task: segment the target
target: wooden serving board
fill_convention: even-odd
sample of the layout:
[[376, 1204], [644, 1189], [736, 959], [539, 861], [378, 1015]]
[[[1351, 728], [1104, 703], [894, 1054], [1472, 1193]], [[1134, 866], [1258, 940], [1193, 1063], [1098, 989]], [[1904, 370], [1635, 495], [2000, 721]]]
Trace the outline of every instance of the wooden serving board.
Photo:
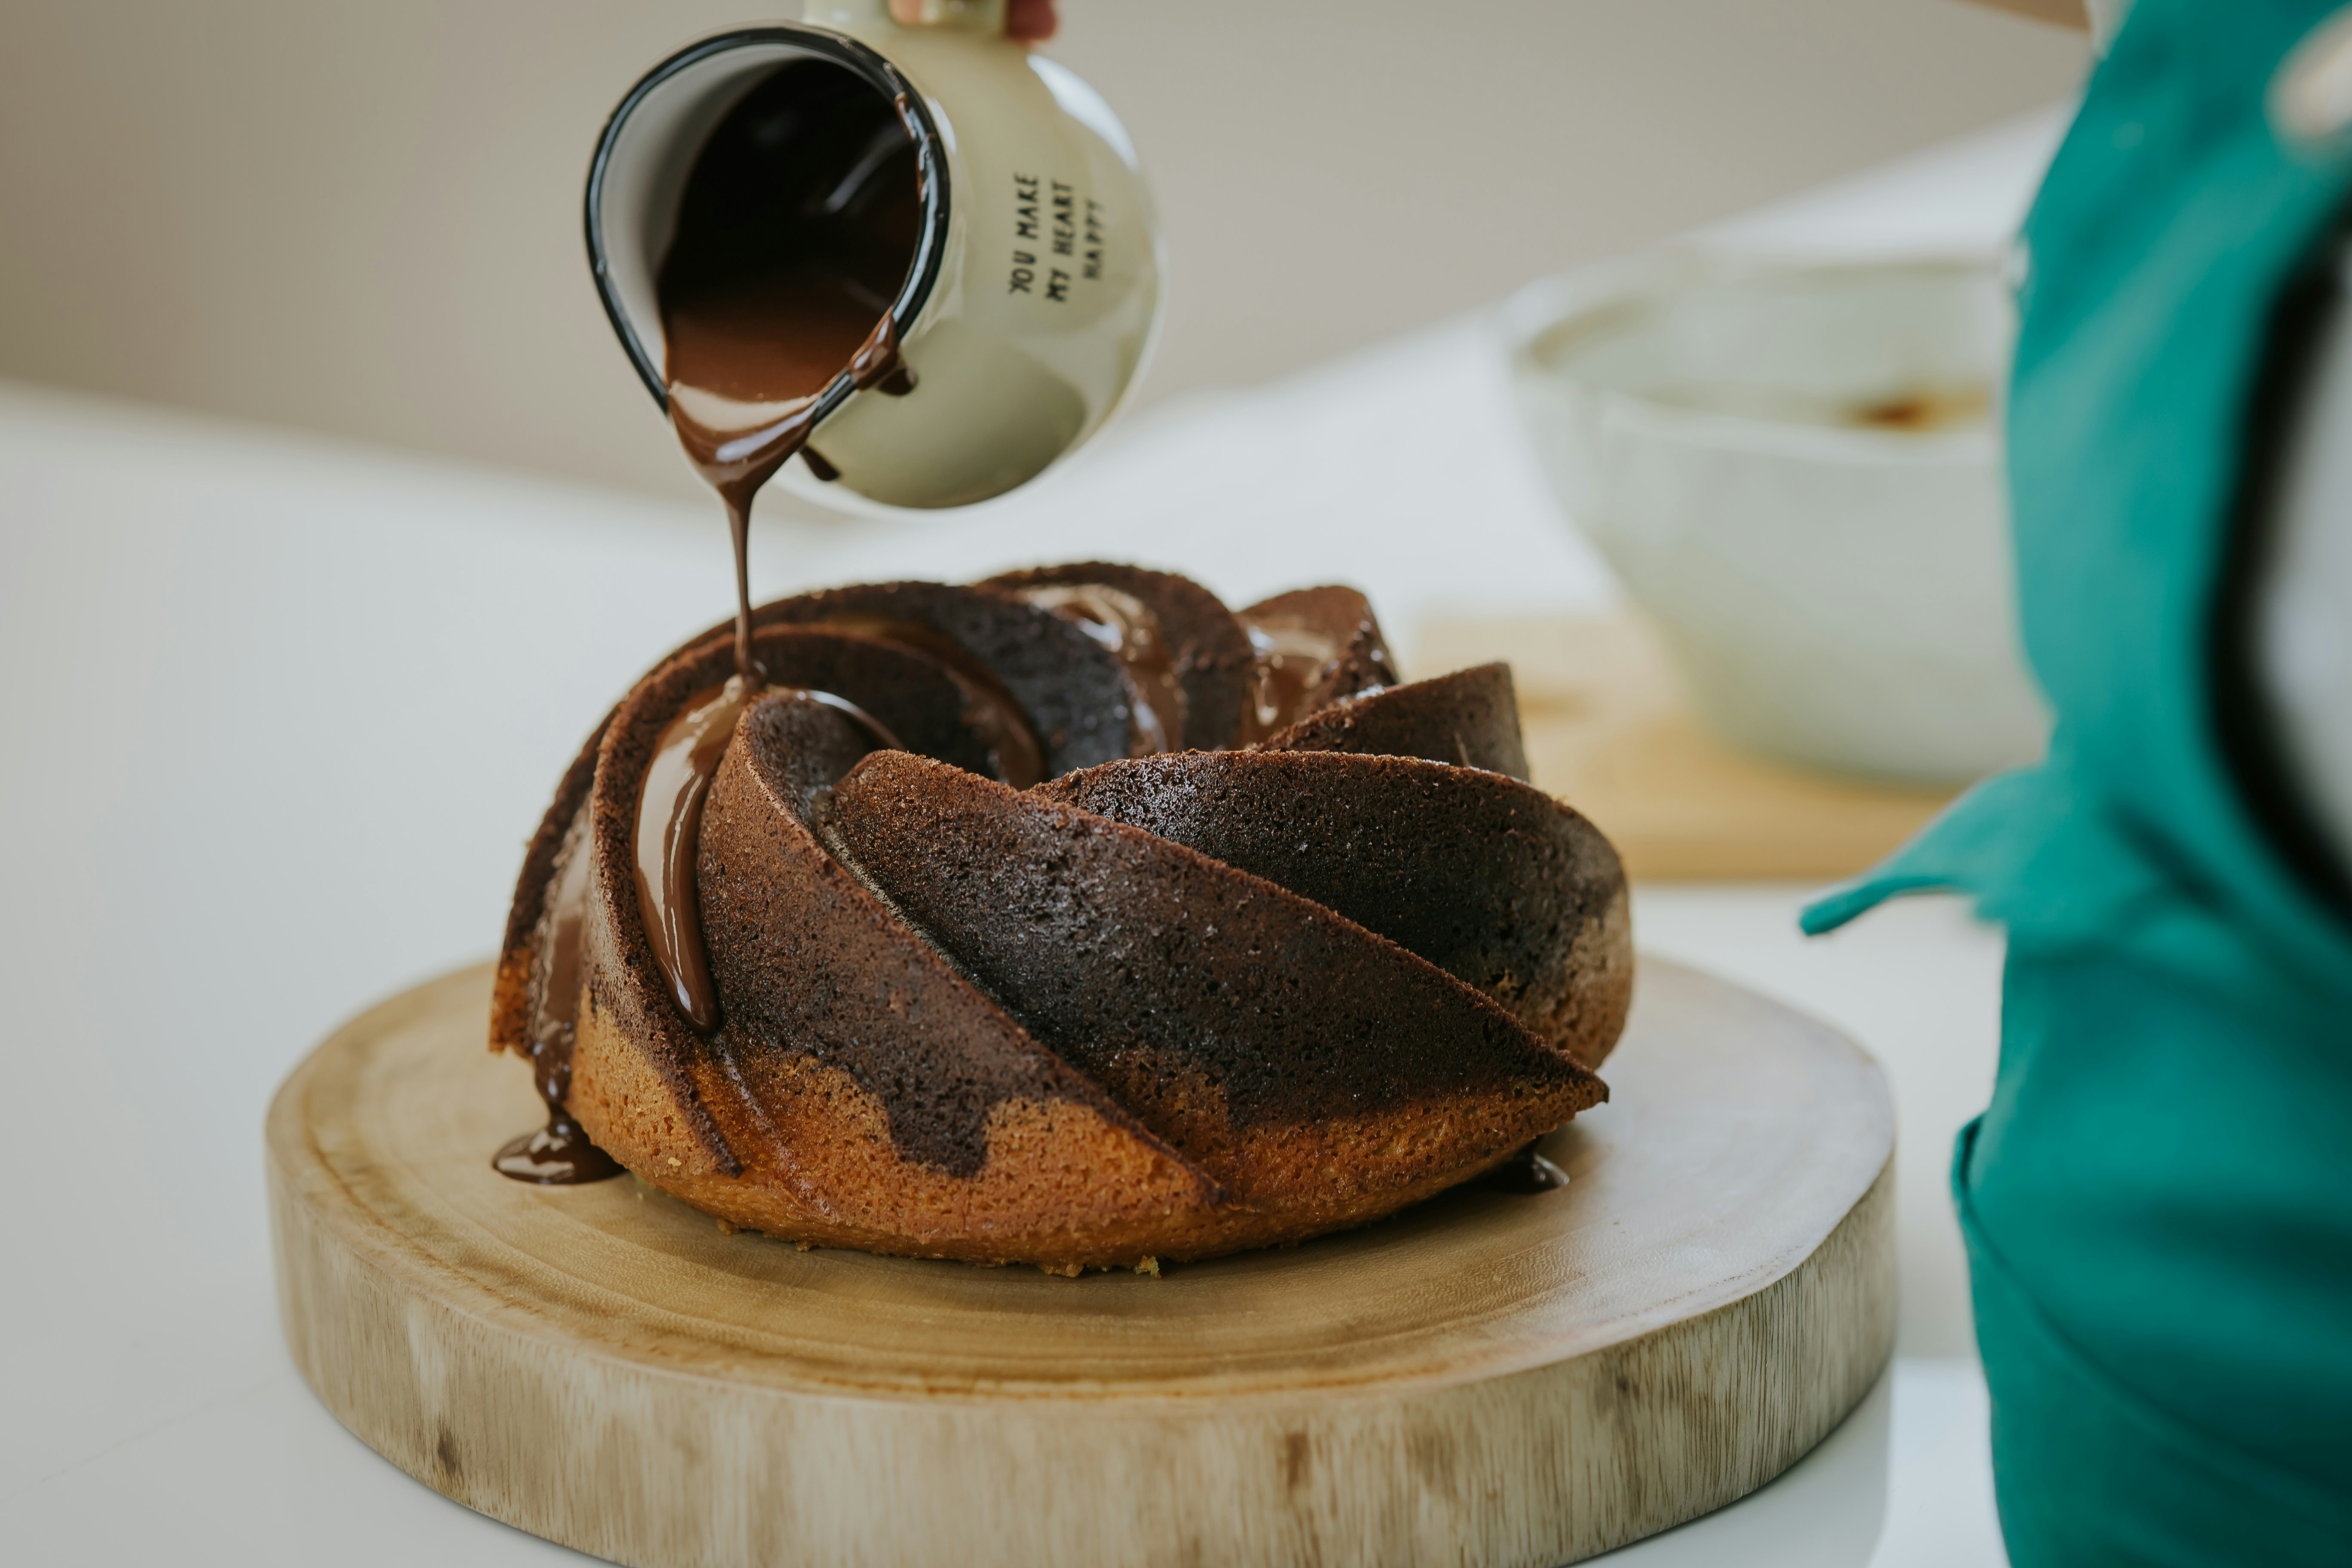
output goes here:
[[628, 1178], [575, 1189], [523, 1186], [489, 1169], [493, 1148], [536, 1120], [527, 1070], [483, 1050], [489, 969], [458, 972], [374, 1008], [327, 1040], [281, 1087], [266, 1134], [282, 1314], [293, 1358], [330, 1410], [397, 1466], [460, 1502], [540, 1535], [628, 1564], [1564, 1563], [1664, 1529], [1759, 1487], [1816, 1444], [1869, 1389], [1891, 1350], [1895, 1311], [1888, 1092], [1874, 1064], [1825, 1026], [1691, 970], [1645, 962], [1630, 1032], [1606, 1070], [1614, 1099], [1547, 1142], [1571, 1184], [1534, 1197], [1462, 1188], [1381, 1224], [1288, 1250], [1082, 1279], [796, 1247], [718, 1225]]
[[1857, 875], [1893, 852], [1949, 803], [1955, 790], [1899, 786], [1808, 769], [1746, 751], [1715, 736], [1696, 717], [1657, 634], [1634, 612], [1538, 620], [1437, 621], [1422, 627], [1411, 672], [1432, 673], [1501, 658], [1513, 666], [1533, 783], [1580, 811], [1610, 837], [1633, 878], [1648, 879], [1773, 879], [1826, 880]]

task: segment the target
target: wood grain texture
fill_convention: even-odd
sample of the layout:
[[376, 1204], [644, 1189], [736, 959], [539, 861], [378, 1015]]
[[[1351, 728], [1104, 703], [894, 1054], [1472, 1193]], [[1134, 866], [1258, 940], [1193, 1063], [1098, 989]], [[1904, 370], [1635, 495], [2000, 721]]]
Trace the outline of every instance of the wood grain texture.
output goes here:
[[530, 1188], [493, 1173], [489, 1151], [535, 1118], [527, 1073], [482, 1051], [488, 969], [448, 975], [368, 1012], [324, 1043], [280, 1089], [267, 1130], [281, 1310], [293, 1358], [326, 1405], [365, 1442], [450, 1498], [529, 1531], [628, 1564], [1564, 1563], [1665, 1528], [1748, 1493], [1806, 1452], [1865, 1394], [1890, 1352], [1894, 1322], [1890, 1102], [1869, 1058], [1819, 1025], [1695, 972], [1646, 963], [1629, 1033], [1610, 1070], [1615, 1099], [1548, 1142], [1572, 1184], [1535, 1198], [1463, 1189], [1357, 1233], [1175, 1269], [1079, 1278], [813, 1250], [737, 1234], [628, 1179], [583, 1188]]
[[1657, 636], [1633, 613], [1582, 618], [1431, 623], [1422, 632], [1408, 675], [1501, 659], [1513, 666], [1533, 782], [1583, 814], [1609, 837], [1633, 879], [1832, 879], [1859, 874], [1900, 846], [1949, 801], [1954, 791], [1894, 786], [1811, 771], [1743, 751], [1706, 731], [1693, 715]]

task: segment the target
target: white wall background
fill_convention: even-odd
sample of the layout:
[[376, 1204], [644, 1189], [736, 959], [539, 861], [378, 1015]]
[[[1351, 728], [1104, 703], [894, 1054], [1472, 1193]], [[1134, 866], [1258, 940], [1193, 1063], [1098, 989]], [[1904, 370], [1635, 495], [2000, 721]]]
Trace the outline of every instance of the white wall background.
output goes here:
[[[679, 495], [694, 493], [665, 431], [607, 335], [579, 253], [577, 193], [590, 143], [610, 104], [642, 68], [679, 42], [748, 16], [717, 0], [9, 0], [0, 7], [0, 372]], [[1168, 332], [1146, 396], [1266, 377], [1491, 298], [1543, 271], [1621, 250], [2059, 98], [2077, 82], [2085, 53], [2074, 36], [1945, 0], [1067, 0], [1057, 55], [1102, 89], [1126, 118], [1154, 172], [1175, 268]]]

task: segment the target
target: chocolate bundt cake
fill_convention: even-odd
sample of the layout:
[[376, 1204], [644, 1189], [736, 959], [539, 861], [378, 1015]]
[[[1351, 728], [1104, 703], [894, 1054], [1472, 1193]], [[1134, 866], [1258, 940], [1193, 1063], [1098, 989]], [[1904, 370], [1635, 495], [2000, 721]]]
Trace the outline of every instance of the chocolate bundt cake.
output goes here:
[[730, 1224], [809, 1243], [1056, 1269], [1202, 1258], [1360, 1225], [1485, 1172], [1606, 1096], [1595, 1069], [1619, 1036], [1631, 994], [1630, 939], [1623, 876], [1612, 848], [1581, 816], [1528, 784], [1509, 670], [1499, 664], [1401, 684], [1366, 601], [1347, 588], [1309, 588], [1233, 613], [1195, 583], [1167, 574], [1090, 563], [1021, 573], [966, 586], [907, 582], [805, 594], [753, 613], [758, 685], [738, 677], [731, 626], [690, 640], [627, 694], [574, 761], [527, 853], [499, 966], [490, 1046], [531, 1058], [555, 1121], [500, 1156], [509, 1174], [584, 1175], [601, 1150], [650, 1184]]

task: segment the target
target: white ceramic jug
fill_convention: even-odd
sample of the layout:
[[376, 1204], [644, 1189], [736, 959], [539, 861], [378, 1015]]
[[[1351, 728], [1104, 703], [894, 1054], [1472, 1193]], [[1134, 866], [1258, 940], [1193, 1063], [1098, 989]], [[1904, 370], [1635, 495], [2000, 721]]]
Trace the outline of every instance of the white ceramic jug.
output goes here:
[[898, 108], [916, 146], [921, 182], [921, 237], [890, 315], [914, 388], [903, 396], [856, 389], [845, 371], [820, 394], [814, 445], [840, 477], [827, 482], [796, 458], [772, 481], [835, 510], [949, 507], [986, 500], [1027, 481], [1092, 435], [1113, 413], [1144, 366], [1161, 319], [1163, 258], [1155, 215], [1132, 145], [1105, 100], [1069, 70], [1003, 37], [1003, 0], [969, 0], [945, 24], [905, 28], [890, 20], [885, 0], [811, 0], [805, 21], [744, 27], [706, 38], [665, 59], [628, 91], [607, 122], [592, 160], [585, 197], [586, 240], [596, 283], [614, 327], [646, 385], [666, 408], [665, 342], [655, 282], [674, 233], [684, 187], [704, 142], [730, 109], [784, 65], [814, 58], [846, 68]]

